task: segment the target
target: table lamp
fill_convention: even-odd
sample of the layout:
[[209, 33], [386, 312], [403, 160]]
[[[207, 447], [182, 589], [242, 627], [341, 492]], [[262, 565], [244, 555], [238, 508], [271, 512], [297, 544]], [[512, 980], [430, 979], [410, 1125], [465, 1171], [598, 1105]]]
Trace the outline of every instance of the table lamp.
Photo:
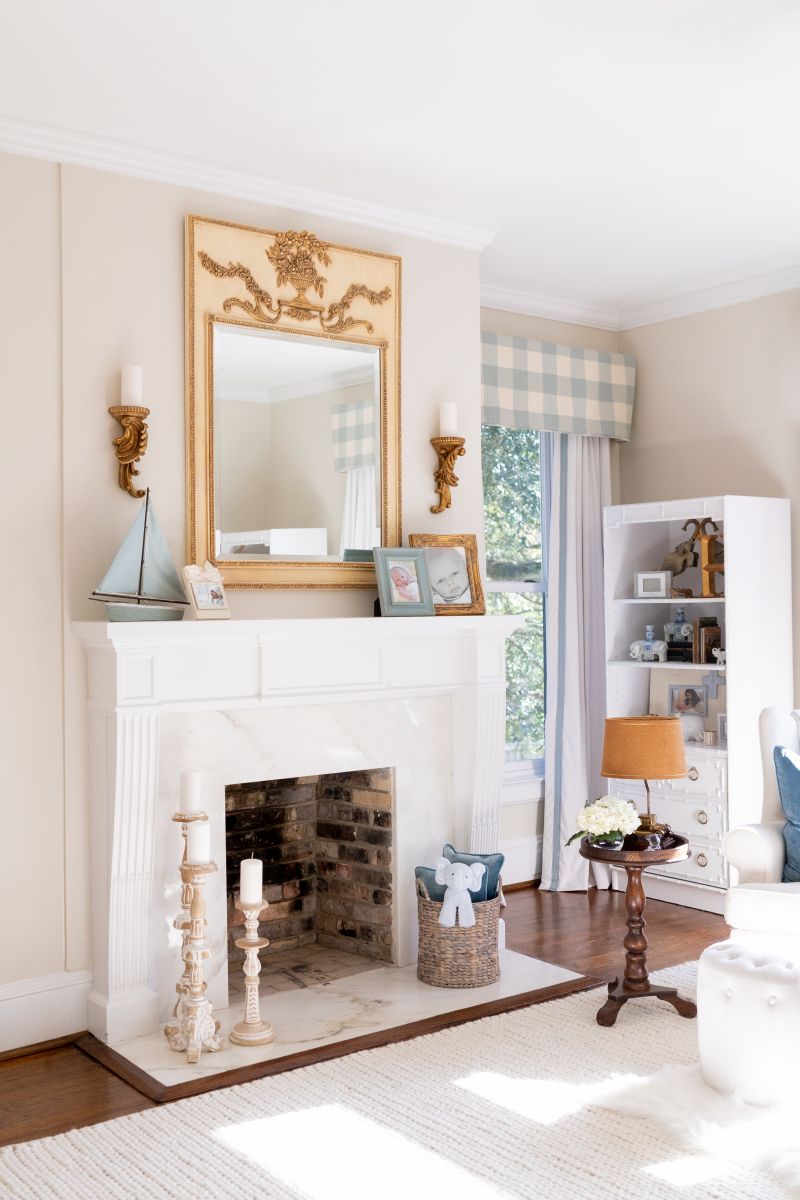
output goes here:
[[645, 784], [647, 811], [641, 814], [639, 832], [646, 833], [663, 832], [666, 827], [657, 823], [655, 814], [651, 813], [649, 779], [659, 780], [686, 777], [687, 770], [681, 721], [679, 717], [639, 716], [606, 719], [601, 774], [604, 778], [641, 779]]

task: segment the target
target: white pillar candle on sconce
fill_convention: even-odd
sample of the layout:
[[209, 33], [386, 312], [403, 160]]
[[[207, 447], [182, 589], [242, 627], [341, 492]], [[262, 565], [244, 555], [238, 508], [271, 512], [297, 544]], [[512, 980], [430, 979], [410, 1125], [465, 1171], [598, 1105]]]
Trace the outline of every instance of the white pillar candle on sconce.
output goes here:
[[186, 770], [181, 773], [180, 782], [180, 797], [179, 812], [186, 814], [202, 812], [202, 772], [198, 770]]
[[263, 897], [263, 861], [252, 857], [241, 861], [240, 874], [240, 891], [239, 900], [242, 905], [252, 905], [261, 904]]
[[140, 405], [143, 397], [143, 367], [136, 365], [122, 365], [121, 370], [121, 405]]
[[191, 865], [201, 865], [208, 864], [211, 860], [211, 851], [210, 822], [206, 820], [197, 820], [187, 824], [187, 863]]
[[454, 437], [458, 436], [458, 419], [457, 404], [454, 402], [442, 402], [439, 407], [439, 437]]

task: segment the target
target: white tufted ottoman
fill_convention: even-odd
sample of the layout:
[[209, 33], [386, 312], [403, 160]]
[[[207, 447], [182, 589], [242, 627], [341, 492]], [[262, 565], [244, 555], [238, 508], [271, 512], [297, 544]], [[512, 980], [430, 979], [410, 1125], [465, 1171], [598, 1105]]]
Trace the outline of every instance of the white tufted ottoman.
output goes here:
[[701, 1070], [706, 1083], [722, 1093], [736, 1092], [747, 1104], [770, 1105], [797, 1094], [797, 1075], [800, 1068], [800, 964], [782, 956], [761, 954], [731, 940], [707, 947], [700, 959], [698, 977], [698, 1032]]

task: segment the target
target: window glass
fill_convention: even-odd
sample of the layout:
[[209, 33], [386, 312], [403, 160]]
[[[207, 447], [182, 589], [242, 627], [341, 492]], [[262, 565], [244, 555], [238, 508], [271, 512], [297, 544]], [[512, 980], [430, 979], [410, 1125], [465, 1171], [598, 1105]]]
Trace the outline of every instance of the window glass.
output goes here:
[[539, 581], [542, 577], [542, 498], [540, 432], [484, 425], [482, 429], [482, 455], [487, 563], [487, 577], [489, 581]]

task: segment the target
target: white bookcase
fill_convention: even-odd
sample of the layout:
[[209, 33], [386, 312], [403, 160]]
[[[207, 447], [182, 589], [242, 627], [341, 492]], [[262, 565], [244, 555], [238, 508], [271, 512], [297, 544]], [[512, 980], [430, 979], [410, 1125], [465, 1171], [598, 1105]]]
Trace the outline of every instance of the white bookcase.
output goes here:
[[[644, 877], [648, 896], [720, 913], [730, 881], [721, 850], [722, 837], [729, 828], [761, 819], [762, 772], [757, 719], [762, 708], [773, 703], [789, 711], [793, 706], [793, 682], [790, 517], [789, 500], [740, 496], [717, 497], [615, 506], [605, 508], [605, 588], [607, 715], [627, 716], [665, 710], [667, 681], [693, 686], [702, 682], [708, 687], [711, 710], [724, 700], [728, 729], [727, 743], [708, 748], [687, 740], [688, 779], [651, 782], [653, 812], [690, 840], [692, 855], [685, 863], [648, 869]], [[659, 569], [665, 555], [689, 535], [680, 528], [688, 519], [710, 517], [719, 525], [725, 548], [724, 598], [634, 599], [634, 572]], [[722, 645], [727, 650], [726, 665], [634, 662], [629, 656], [630, 643], [643, 636], [646, 624], [654, 625], [656, 638], [663, 638], [663, 627], [682, 606], [690, 623], [699, 617], [714, 617], [722, 630]], [[644, 790], [641, 783], [609, 780], [609, 790], [644, 806]], [[673, 582], [698, 594], [702, 591], [699, 566], [677, 577]], [[716, 728], [716, 716], [683, 718], [687, 737], [699, 727]], [[614, 871], [614, 888], [624, 889], [624, 874]]]

